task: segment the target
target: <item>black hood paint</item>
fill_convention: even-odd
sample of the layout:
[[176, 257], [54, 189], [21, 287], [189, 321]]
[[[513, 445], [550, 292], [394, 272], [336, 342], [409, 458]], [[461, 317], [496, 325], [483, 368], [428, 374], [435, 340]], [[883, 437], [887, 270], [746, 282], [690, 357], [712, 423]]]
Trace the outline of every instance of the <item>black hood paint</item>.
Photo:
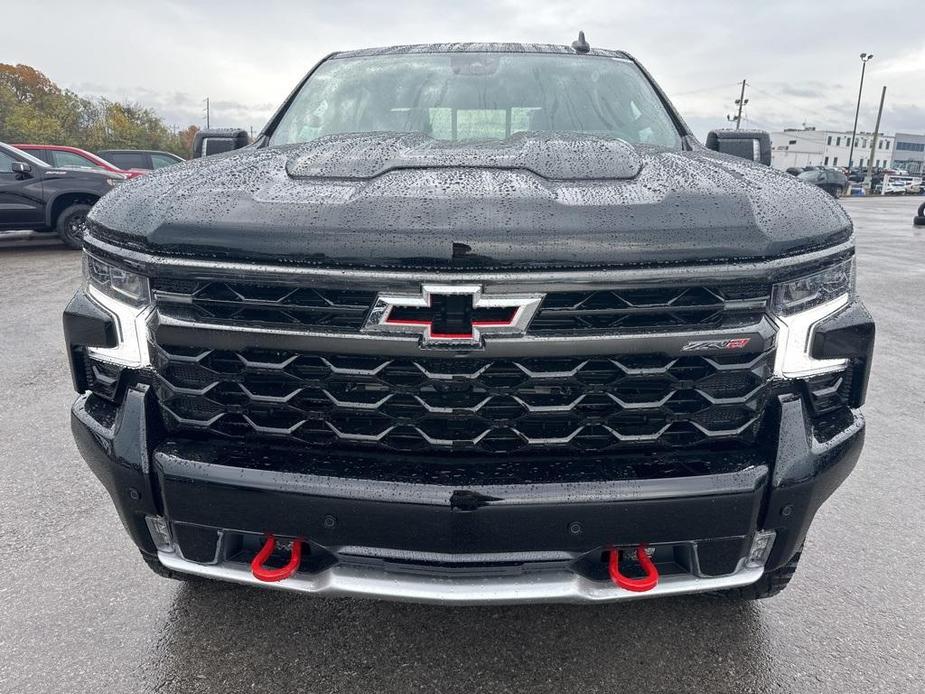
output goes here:
[[622, 140], [565, 133], [539, 136], [521, 132], [501, 142], [495, 141], [453, 142], [437, 140], [421, 133], [396, 134], [364, 134], [351, 137], [331, 136], [319, 139], [301, 146], [288, 158], [286, 170], [294, 178], [332, 178], [369, 179], [397, 169], [464, 168], [513, 169], [528, 171], [546, 179], [565, 180], [616, 180], [634, 178], [641, 168], [641, 161], [634, 147]]
[[164, 254], [353, 266], [430, 267], [473, 265], [503, 267], [625, 266], [639, 264], [758, 259], [782, 256], [844, 240], [852, 228], [842, 207], [820, 190], [770, 168], [694, 146], [694, 151], [667, 150], [599, 138], [550, 135], [515, 136], [502, 143], [437, 143], [418, 135], [368, 134], [329, 137], [302, 145], [247, 149], [168, 167], [120, 185], [94, 207], [90, 220], [126, 243]]

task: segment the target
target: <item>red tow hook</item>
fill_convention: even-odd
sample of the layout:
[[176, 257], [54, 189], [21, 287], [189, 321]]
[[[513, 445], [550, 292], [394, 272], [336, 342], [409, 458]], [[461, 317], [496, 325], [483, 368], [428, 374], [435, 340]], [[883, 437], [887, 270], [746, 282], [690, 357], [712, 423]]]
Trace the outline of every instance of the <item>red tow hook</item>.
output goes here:
[[646, 574], [643, 578], [631, 578], [623, 575], [620, 571], [619, 566], [620, 550], [611, 548], [609, 560], [609, 574], [614, 584], [626, 590], [637, 592], [645, 592], [655, 588], [658, 583], [659, 577], [658, 570], [646, 551], [646, 547], [643, 543], [636, 548], [636, 557]]
[[290, 558], [287, 564], [280, 568], [269, 568], [264, 566], [264, 562], [270, 557], [276, 546], [276, 539], [273, 535], [269, 534], [260, 550], [251, 562], [251, 570], [254, 577], [261, 581], [268, 582], [277, 582], [288, 578], [299, 568], [302, 551], [302, 541], [297, 538], [293, 540]]

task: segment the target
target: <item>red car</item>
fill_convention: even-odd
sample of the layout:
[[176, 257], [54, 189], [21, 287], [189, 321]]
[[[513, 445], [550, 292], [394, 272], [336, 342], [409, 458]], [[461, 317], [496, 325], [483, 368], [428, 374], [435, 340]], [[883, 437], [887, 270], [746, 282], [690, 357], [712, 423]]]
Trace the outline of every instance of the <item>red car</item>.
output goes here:
[[148, 172], [140, 169], [122, 169], [92, 153], [75, 147], [54, 145], [19, 144], [14, 146], [18, 149], [25, 151], [54, 167], [72, 167], [101, 169], [123, 175], [130, 179]]

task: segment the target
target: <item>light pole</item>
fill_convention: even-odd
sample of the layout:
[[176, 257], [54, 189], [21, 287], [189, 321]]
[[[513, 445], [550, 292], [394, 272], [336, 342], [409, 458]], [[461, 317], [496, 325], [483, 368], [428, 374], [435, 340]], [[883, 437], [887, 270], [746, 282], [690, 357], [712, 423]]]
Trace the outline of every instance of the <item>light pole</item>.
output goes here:
[[734, 117], [727, 114], [727, 120], [731, 122], [734, 121], [736, 125], [735, 129], [739, 131], [741, 123], [743, 106], [747, 104], [749, 100], [744, 98], [746, 84], [746, 80], [743, 80], [741, 84], [741, 91], [739, 99], [735, 100], [735, 103], [738, 107], [738, 114]]
[[866, 63], [874, 57], [873, 54], [863, 53], [859, 56], [862, 62], [862, 68], [858, 99], [850, 147], [848, 169], [850, 174], [853, 163], [853, 153], [855, 144], [857, 129], [857, 125], [863, 88], [864, 76], [866, 68]]

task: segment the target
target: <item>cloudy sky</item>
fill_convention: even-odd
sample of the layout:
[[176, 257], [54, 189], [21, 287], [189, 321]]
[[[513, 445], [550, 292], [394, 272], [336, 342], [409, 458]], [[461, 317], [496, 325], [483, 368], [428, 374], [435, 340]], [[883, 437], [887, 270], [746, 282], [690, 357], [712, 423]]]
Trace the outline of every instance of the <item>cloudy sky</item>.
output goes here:
[[77, 93], [131, 101], [154, 108], [170, 125], [204, 124], [203, 99], [211, 97], [212, 125], [260, 129], [275, 107], [311, 65], [330, 51], [380, 45], [450, 41], [510, 41], [570, 43], [582, 27], [592, 45], [629, 50], [648, 67], [701, 138], [709, 128], [725, 125], [742, 79], [748, 79], [746, 125], [770, 129], [806, 125], [850, 130], [854, 116], [862, 50], [876, 55], [868, 65], [859, 129], [873, 129], [881, 85], [888, 85], [882, 132], [925, 132], [925, 2], [919, 0], [813, 2], [784, 0], [730, 2], [726, 0], [592, 0], [548, 2], [541, 0], [465, 0], [457, 3], [432, 0], [157, 0], [2, 0], [6, 27], [0, 52], [0, 62], [30, 64]]

